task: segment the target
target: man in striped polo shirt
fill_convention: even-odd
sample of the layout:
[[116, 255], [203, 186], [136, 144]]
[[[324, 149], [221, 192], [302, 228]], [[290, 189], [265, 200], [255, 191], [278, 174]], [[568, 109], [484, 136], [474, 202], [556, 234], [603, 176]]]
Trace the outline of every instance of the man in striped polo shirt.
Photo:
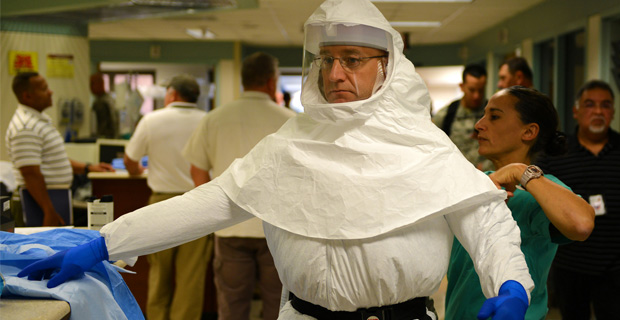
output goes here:
[[[70, 185], [74, 174], [82, 174], [91, 171], [114, 171], [111, 165], [104, 163], [93, 165], [69, 159], [64, 148], [64, 142], [60, 134], [53, 125], [50, 117], [42, 112], [52, 105], [52, 93], [45, 79], [36, 72], [19, 73], [13, 80], [12, 88], [19, 103], [6, 134], [6, 143], [9, 155], [13, 165], [15, 176], [20, 187], [26, 187], [44, 213], [43, 226], [52, 226], [65, 225], [66, 223], [56, 211], [47, 192], [47, 185]], [[17, 226], [22, 223], [21, 219], [16, 219]]]

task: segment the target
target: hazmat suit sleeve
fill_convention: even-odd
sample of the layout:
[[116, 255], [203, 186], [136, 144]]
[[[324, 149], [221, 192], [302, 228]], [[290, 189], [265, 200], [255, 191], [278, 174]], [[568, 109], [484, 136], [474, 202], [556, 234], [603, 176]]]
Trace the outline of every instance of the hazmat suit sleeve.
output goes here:
[[449, 225], [455, 235], [472, 258], [476, 271], [479, 276], [483, 293], [488, 298], [496, 296], [503, 283], [509, 280], [514, 280], [520, 283], [525, 289], [529, 300], [534, 284], [529, 274], [528, 268], [520, 249], [521, 240], [520, 235], [520, 230], [513, 219], [510, 211], [502, 199], [474, 208], [472, 214], [453, 213], [446, 216]]
[[105, 239], [110, 260], [123, 260], [132, 266], [135, 261], [136, 257], [156, 252], [183, 244], [224, 228], [240, 223], [253, 217], [231, 201], [217, 183], [217, 179], [200, 186], [182, 195], [144, 207], [121, 217], [101, 229], [101, 234]]

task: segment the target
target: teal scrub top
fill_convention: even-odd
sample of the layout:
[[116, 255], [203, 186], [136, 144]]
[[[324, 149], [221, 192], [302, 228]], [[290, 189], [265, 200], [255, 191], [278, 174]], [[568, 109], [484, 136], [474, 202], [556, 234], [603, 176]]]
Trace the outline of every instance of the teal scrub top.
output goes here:
[[[555, 232], [551, 235], [550, 230], [552, 225], [540, 206], [529, 192], [517, 189], [507, 204], [521, 231], [521, 249], [524, 254], [531, 276], [535, 284], [535, 288], [531, 294], [531, 302], [525, 317], [526, 320], [540, 320], [545, 318], [548, 311], [547, 304], [547, 289], [546, 284], [549, 271], [558, 246], [571, 241], [561, 235], [554, 227]], [[450, 263], [447, 274], [448, 284], [446, 295], [446, 319], [475, 319], [482, 305], [486, 299], [482, 291], [479, 278], [475, 270], [470, 256], [455, 237], [452, 249]], [[552, 175], [544, 175], [550, 180], [570, 190], [566, 185]], [[489, 174], [493, 172], [485, 172]]]

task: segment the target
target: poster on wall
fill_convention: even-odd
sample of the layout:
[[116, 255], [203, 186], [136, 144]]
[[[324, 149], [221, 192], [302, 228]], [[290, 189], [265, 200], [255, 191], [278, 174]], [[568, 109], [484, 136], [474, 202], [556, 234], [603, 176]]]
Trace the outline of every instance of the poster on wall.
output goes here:
[[47, 77], [55, 77], [74, 78], [74, 59], [73, 55], [67, 54], [47, 54]]
[[37, 52], [27, 51], [18, 51], [11, 50], [9, 53], [9, 71], [10, 75], [15, 75], [21, 72], [38, 72], [38, 57]]

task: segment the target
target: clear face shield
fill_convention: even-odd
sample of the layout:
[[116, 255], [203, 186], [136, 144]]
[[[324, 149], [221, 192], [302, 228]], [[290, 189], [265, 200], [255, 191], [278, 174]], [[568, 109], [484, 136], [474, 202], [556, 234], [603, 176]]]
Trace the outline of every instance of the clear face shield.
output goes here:
[[391, 35], [386, 31], [372, 27], [360, 25], [330, 24], [328, 25], [308, 25], [306, 31], [303, 70], [302, 99], [309, 103], [339, 103], [356, 101], [368, 99], [381, 88], [388, 74], [388, 62], [392, 46]]

